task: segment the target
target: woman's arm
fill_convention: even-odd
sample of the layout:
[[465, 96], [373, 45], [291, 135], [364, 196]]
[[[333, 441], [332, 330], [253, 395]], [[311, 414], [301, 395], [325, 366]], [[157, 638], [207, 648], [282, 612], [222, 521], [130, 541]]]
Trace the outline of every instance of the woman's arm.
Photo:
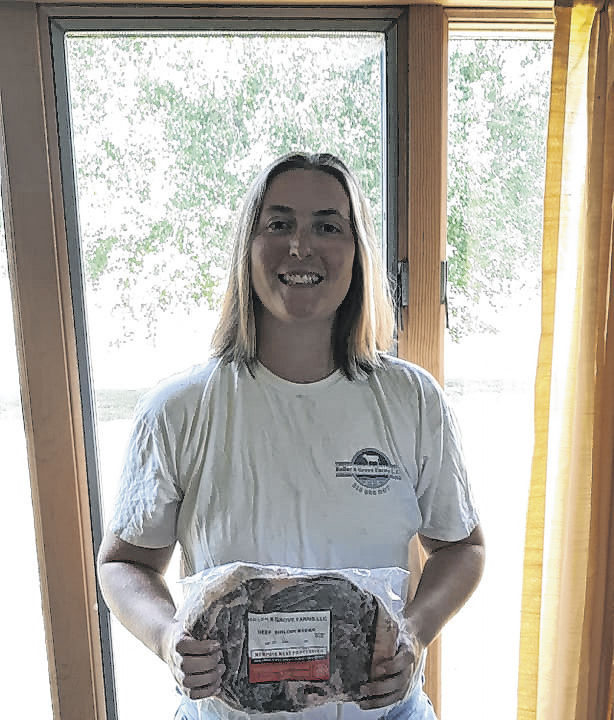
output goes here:
[[468, 537], [455, 543], [431, 539], [421, 535], [420, 540], [428, 555], [415, 596], [406, 606], [405, 613], [409, 626], [412, 627], [420, 643], [425, 647], [429, 645], [445, 625], [465, 603], [478, 585], [483, 573], [485, 555], [484, 538], [479, 524]]
[[163, 576], [167, 568], [175, 545], [157, 549], [142, 548], [126, 542], [112, 534], [107, 534], [103, 539], [98, 556], [98, 570], [100, 586], [106, 603], [123, 625], [157, 655], [168, 664], [175, 679], [186, 695], [194, 699], [206, 697], [217, 692], [224, 669], [219, 643], [207, 640], [199, 641], [188, 635], [174, 618], [176, 607]]
[[389, 658], [380, 662], [372, 671], [372, 680], [362, 688], [364, 700], [359, 704], [363, 710], [386, 706], [403, 699], [422, 649], [428, 646], [439, 633], [448, 620], [462, 607], [478, 585], [482, 575], [484, 563], [484, 538], [479, 524], [468, 537], [458, 542], [438, 541], [420, 535], [420, 540], [428, 555], [415, 596], [405, 607], [406, 624], [404, 629], [410, 643], [401, 646], [395, 654], [395, 647], [390, 647]]

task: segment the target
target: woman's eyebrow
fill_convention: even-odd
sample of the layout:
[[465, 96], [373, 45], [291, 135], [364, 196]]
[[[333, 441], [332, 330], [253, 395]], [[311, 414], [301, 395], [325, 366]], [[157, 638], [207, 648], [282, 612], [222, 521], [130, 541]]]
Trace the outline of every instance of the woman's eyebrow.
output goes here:
[[314, 217], [315, 216], [319, 216], [336, 215], [340, 217], [343, 217], [339, 211], [337, 209], [333, 208], [327, 208], [329, 209], [318, 210], [313, 212]]
[[294, 212], [293, 208], [283, 205], [271, 205], [266, 208], [267, 211], [272, 212], [277, 212], [286, 213], [290, 214]]
[[[264, 212], [275, 212], [289, 214], [294, 214], [295, 211], [293, 207], [282, 205], [274, 204], [266, 207]], [[347, 219], [335, 208], [328, 208], [327, 209], [315, 210], [312, 214], [316, 217], [331, 216], [336, 216], [343, 219]]]

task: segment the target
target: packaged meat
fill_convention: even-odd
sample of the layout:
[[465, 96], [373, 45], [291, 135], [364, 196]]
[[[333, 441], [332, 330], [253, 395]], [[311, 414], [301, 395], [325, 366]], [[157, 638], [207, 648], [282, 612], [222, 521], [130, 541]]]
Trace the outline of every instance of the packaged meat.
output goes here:
[[209, 638], [220, 642], [226, 668], [217, 697], [197, 702], [202, 706], [214, 702], [216, 715], [222, 705], [232, 712], [222, 711], [222, 716], [230, 719], [241, 713], [295, 712], [329, 702], [359, 702], [360, 687], [370, 679], [371, 666], [390, 655], [390, 649], [402, 642], [402, 612], [409, 573], [399, 568], [385, 568], [374, 570], [348, 569], [329, 571], [311, 570], [265, 565], [231, 563], [196, 575], [183, 581], [187, 587], [186, 598], [177, 615], [187, 632], [197, 639]]

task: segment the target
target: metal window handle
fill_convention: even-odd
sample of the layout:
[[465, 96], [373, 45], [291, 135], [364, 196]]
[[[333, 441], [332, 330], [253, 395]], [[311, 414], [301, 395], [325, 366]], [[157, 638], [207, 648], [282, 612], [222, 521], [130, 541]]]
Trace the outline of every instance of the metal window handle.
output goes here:
[[397, 268], [396, 295], [395, 301], [397, 314], [397, 325], [402, 332], [404, 330], [402, 309], [408, 307], [409, 299], [409, 276], [408, 259], [406, 258], [397, 262]]
[[[395, 302], [397, 314], [397, 324], [402, 332], [404, 329], [402, 308], [407, 308], [409, 303], [409, 264], [407, 258], [397, 262], [396, 295]], [[448, 261], [441, 261], [440, 280], [440, 304], [445, 305], [445, 317], [446, 329], [449, 329], [448, 281]]]
[[448, 261], [441, 261], [440, 284], [440, 304], [445, 305], [445, 324], [446, 330], [450, 328], [449, 324], [448, 301]]

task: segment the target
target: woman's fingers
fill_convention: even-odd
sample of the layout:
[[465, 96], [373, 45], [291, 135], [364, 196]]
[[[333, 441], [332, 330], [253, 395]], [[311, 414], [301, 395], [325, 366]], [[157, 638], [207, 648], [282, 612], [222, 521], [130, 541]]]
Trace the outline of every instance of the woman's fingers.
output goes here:
[[397, 689], [396, 691], [389, 694], [368, 696], [359, 703], [359, 707], [363, 710], [367, 710], [385, 707], [396, 703], [404, 699], [405, 695], [405, 691], [401, 689]]
[[183, 686], [182, 691], [192, 700], [202, 699], [213, 696], [219, 691], [221, 684], [219, 680], [211, 684], [193, 687], [189, 687]]
[[183, 659], [179, 666], [178, 679], [185, 693], [192, 699], [204, 698], [215, 694], [220, 688], [225, 666], [220, 656], [213, 662], [211, 656], [198, 657], [194, 655]]
[[195, 673], [186, 675], [181, 683], [185, 693], [192, 699], [207, 697], [216, 693], [221, 688], [221, 682], [224, 670], [223, 666], [206, 673]]
[[222, 651], [218, 642], [209, 639], [197, 640], [184, 632], [177, 640], [175, 644], [175, 650], [182, 655], [210, 655]]
[[381, 707], [395, 703], [403, 699], [407, 691], [409, 680], [411, 676], [411, 672], [405, 672], [389, 678], [373, 681], [366, 684], [361, 688], [361, 692], [363, 699], [360, 703], [361, 709], [371, 709], [377, 707]]
[[363, 695], [370, 696], [381, 696], [395, 692], [400, 689], [404, 691], [411, 676], [411, 668], [404, 669], [404, 671], [393, 676], [382, 677], [371, 681], [362, 686]]
[[222, 676], [225, 670], [221, 648], [218, 642], [207, 639], [199, 640], [187, 634], [180, 625], [176, 624], [171, 630], [170, 651], [167, 655], [169, 664], [174, 677], [183, 692], [192, 699], [200, 699], [216, 694], [220, 688]]
[[361, 709], [369, 709], [386, 706], [400, 701], [405, 697], [415, 666], [415, 659], [411, 650], [406, 645], [401, 645], [393, 658], [380, 662], [373, 668], [372, 679], [360, 688], [363, 699], [360, 703]]
[[178, 664], [179, 669], [187, 675], [194, 674], [203, 674], [211, 672], [221, 667], [224, 669], [222, 653], [220, 652], [215, 654], [199, 656], [195, 655], [182, 656]]
[[381, 661], [373, 668], [372, 675], [373, 679], [382, 678], [388, 676], [395, 675], [402, 672], [415, 663], [416, 659], [413, 652], [407, 645], [401, 644], [396, 653], [391, 659]]

